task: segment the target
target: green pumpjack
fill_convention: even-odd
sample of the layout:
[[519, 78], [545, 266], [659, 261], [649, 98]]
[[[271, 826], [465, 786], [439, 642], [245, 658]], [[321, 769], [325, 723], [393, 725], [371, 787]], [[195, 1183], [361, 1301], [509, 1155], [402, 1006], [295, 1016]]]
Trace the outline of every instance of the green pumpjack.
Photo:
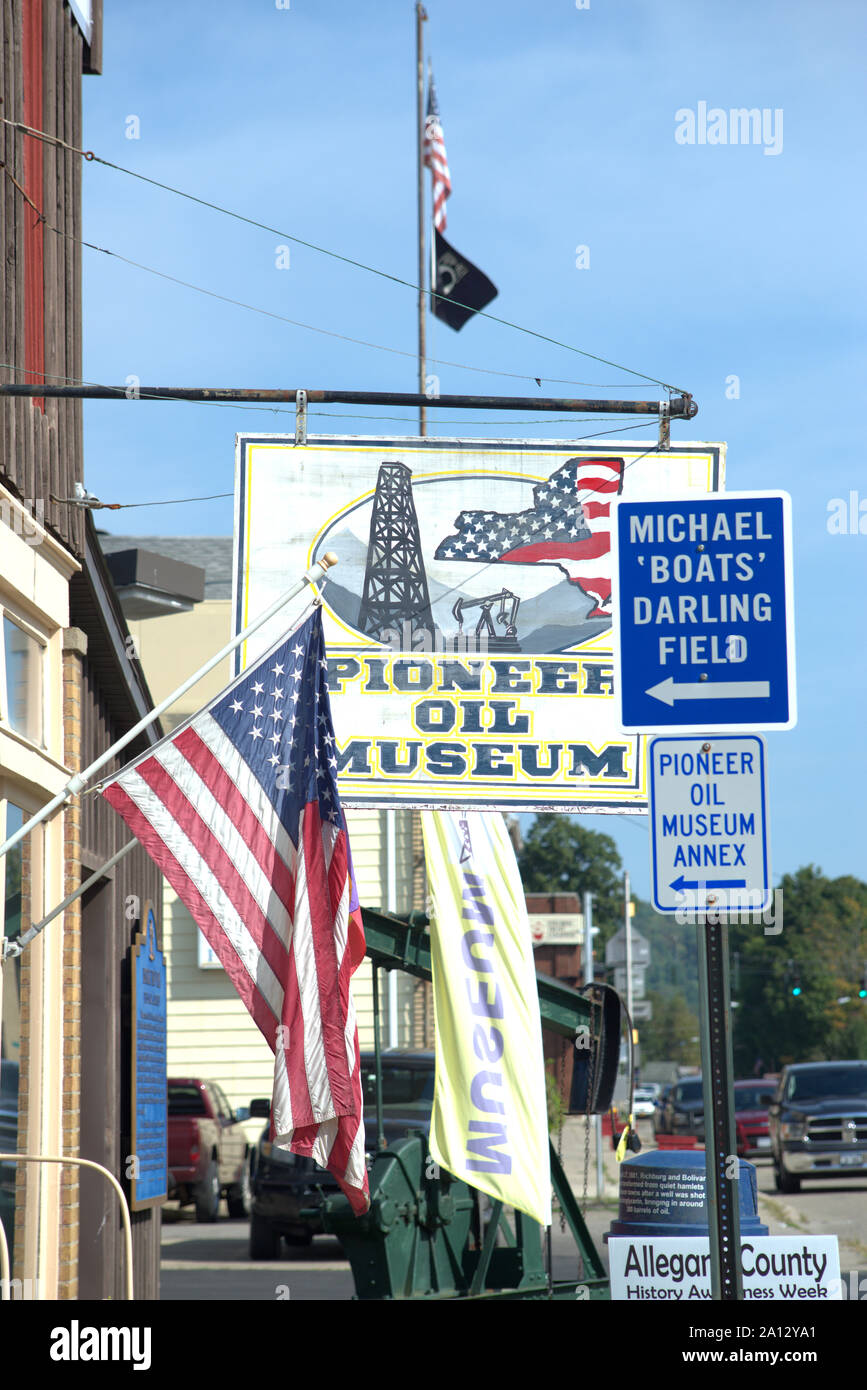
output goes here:
[[[489, 1199], [461, 1179], [443, 1170], [430, 1158], [427, 1134], [416, 1130], [373, 1155], [370, 1177], [371, 1207], [365, 1215], [357, 1218], [343, 1194], [328, 1196], [319, 1211], [325, 1229], [339, 1237], [353, 1272], [358, 1300], [467, 1298], [491, 1300], [539, 1299], [606, 1300], [610, 1297], [608, 1277], [557, 1155], [551, 1145], [551, 1184], [584, 1266], [585, 1278], [565, 1281], [550, 1280], [542, 1259], [543, 1227], [518, 1211], [508, 1215], [501, 1202]], [[364, 908], [363, 913], [368, 955], [377, 969], [401, 969], [427, 981], [431, 979], [430, 952], [422, 913], [404, 920]], [[573, 1040], [581, 1027], [591, 1026], [591, 1005], [581, 994], [551, 977], [537, 976], [542, 1025]]]

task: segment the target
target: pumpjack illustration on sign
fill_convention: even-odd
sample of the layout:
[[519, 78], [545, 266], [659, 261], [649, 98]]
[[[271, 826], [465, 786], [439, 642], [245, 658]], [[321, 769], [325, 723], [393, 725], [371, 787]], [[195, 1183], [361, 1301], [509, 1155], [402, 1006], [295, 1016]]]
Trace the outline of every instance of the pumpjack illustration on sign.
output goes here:
[[[542, 482], [532, 484], [532, 506], [521, 506], [529, 485], [515, 481], [509, 490], [499, 486], [498, 496], [513, 494], [515, 505], [509, 510], [464, 509], [455, 517], [451, 510], [456, 487], [479, 475], [416, 475], [401, 461], [382, 461], [370, 509], [361, 597], [337, 583], [329, 587], [329, 602], [339, 617], [367, 637], [399, 645], [404, 651], [418, 647], [424, 634], [464, 638], [463, 614], [471, 608], [482, 608], [474, 635], [485, 651], [561, 652], [609, 628], [611, 594], [610, 505], [622, 489], [624, 460], [616, 457], [569, 459]], [[342, 563], [361, 547], [358, 503], [329, 527], [326, 544], [340, 550]], [[476, 580], [494, 565], [508, 565], [514, 570], [509, 585], [496, 592], [479, 592]], [[521, 634], [515, 623], [521, 607]], [[480, 476], [480, 492], [490, 479]]]

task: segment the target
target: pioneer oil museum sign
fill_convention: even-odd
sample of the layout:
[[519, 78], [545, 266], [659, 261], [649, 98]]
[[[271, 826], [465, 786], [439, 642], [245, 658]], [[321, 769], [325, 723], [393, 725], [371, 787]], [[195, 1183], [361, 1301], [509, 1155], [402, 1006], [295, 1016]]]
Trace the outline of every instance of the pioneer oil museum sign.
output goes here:
[[[620, 728], [615, 701], [618, 667], [612, 622], [611, 507], [616, 498], [641, 500], [711, 494], [723, 486], [724, 445], [682, 444], [660, 453], [653, 444], [609, 443], [583, 449], [567, 442], [318, 437], [298, 446], [287, 436], [239, 436], [236, 477], [235, 626], [238, 631], [288, 587], [292, 577], [329, 549], [340, 559], [323, 592], [340, 789], [348, 805], [513, 807], [524, 810], [646, 810], [644, 740]], [[264, 652], [301, 610], [299, 599], [246, 645], [242, 665]], [[291, 692], [278, 682], [263, 694], [262, 722], [291, 717]]]

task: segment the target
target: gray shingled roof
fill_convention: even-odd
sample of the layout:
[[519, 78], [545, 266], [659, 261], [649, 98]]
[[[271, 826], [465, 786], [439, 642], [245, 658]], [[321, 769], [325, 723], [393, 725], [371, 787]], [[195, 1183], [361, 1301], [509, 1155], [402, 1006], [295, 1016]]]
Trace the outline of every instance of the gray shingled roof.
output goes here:
[[232, 599], [232, 567], [233, 537], [194, 537], [122, 536], [99, 532], [98, 537], [103, 553], [108, 554], [123, 550], [138, 548], [205, 569], [205, 599]]

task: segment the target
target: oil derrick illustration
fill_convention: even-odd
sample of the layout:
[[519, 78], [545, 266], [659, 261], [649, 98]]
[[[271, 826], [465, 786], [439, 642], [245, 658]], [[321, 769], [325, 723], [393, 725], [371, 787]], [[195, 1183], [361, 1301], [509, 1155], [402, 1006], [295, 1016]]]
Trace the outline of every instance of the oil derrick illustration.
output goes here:
[[372, 513], [367, 560], [358, 626], [366, 634], [378, 639], [387, 628], [397, 631], [403, 639], [406, 623], [411, 634], [424, 629], [433, 636], [433, 622], [417, 517], [413, 500], [411, 468], [399, 462], [383, 462], [379, 469]]

